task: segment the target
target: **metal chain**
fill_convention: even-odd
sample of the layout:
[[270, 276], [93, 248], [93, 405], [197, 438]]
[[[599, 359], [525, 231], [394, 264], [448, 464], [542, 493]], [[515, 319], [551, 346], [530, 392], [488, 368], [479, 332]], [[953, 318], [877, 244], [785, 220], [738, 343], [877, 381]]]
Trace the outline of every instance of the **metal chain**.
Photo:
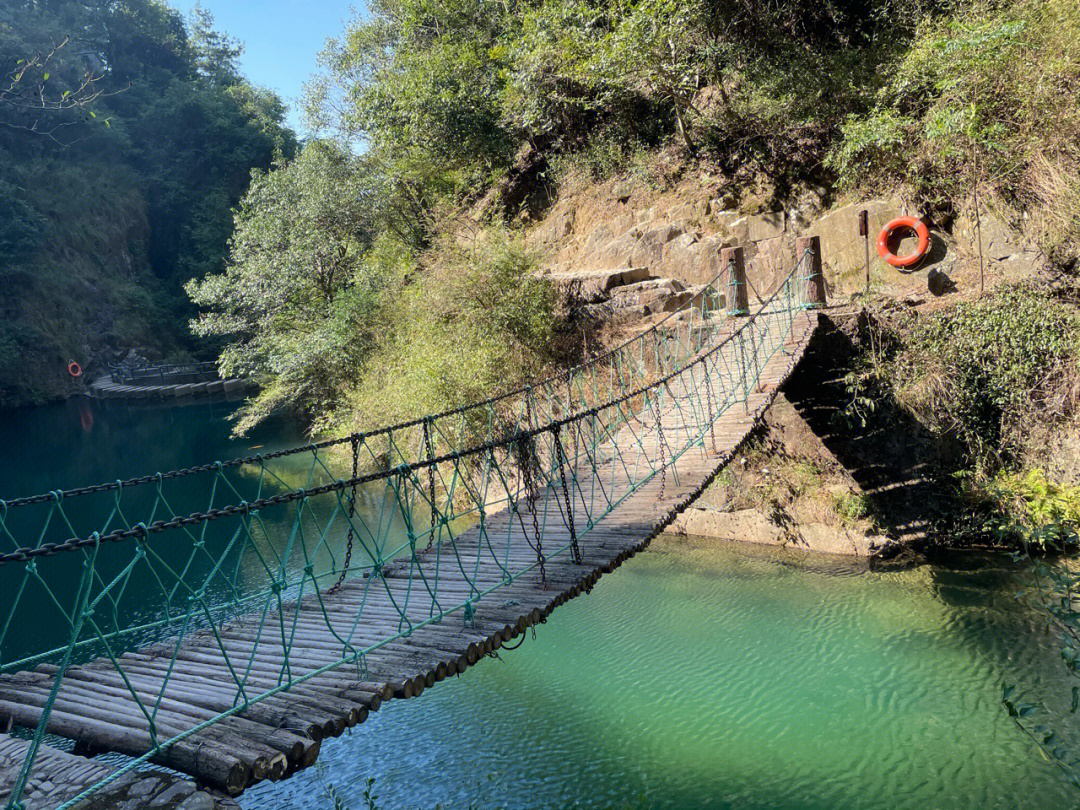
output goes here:
[[343, 584], [351, 564], [353, 549], [354, 535], [353, 520], [355, 516], [356, 493], [357, 487], [356, 482], [358, 475], [359, 438], [354, 435], [351, 439], [352, 451], [352, 478], [353, 483], [348, 498], [348, 519], [349, 526], [347, 534], [347, 541], [343, 567], [337, 582], [326, 591], [328, 595], [336, 593]]
[[705, 384], [709, 426], [712, 450], [714, 454], [718, 454], [717, 444], [715, 431], [716, 413], [713, 408], [712, 389], [712, 384], [707, 362], [703, 368]]
[[575, 529], [573, 509], [565, 471], [565, 458], [560, 437], [561, 427], [557, 422], [553, 429], [553, 433], [556, 457], [559, 471], [567, 518], [567, 523], [571, 540], [571, 554], [574, 564], [582, 564], [582, 558]]
[[[428, 476], [430, 507], [430, 532], [427, 546], [427, 550], [432, 547], [435, 535], [436, 520], [435, 489], [435, 466], [434, 464], [428, 468]], [[430, 461], [434, 460], [435, 456], [428, 420], [423, 421], [423, 439], [428, 459]]]
[[534, 475], [536, 463], [535, 441], [532, 435], [534, 419], [531, 404], [530, 391], [525, 397], [526, 415], [526, 424], [530, 432], [528, 436], [524, 437], [521, 445], [521, 460], [526, 496], [532, 520], [534, 539], [533, 546], [537, 555], [541, 579], [541, 586], [546, 590], [546, 559], [543, 553], [542, 540], [535, 500], [536, 492]]
[[[663, 432], [661, 408], [658, 408], [656, 421], [661, 478], [661, 482], [659, 492], [657, 496], [658, 501], [663, 500], [666, 484], [666, 470], [667, 464], [665, 450], [665, 440]], [[664, 385], [666, 389], [666, 381]]]

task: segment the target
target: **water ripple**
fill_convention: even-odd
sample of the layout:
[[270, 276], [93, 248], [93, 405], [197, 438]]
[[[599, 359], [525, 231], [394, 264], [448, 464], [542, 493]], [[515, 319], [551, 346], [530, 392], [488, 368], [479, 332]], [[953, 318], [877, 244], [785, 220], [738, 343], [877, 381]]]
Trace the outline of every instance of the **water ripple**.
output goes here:
[[358, 809], [366, 778], [374, 775], [381, 808], [824, 808], [1007, 808], [1027, 806], [1035, 794], [1044, 809], [1071, 806], [1073, 797], [1050, 766], [1036, 757], [997, 706], [1003, 678], [1048, 689], [1064, 689], [1052, 644], [1030, 632], [1033, 618], [1004, 593], [1016, 591], [1015, 571], [1004, 566], [865, 574], [832, 560], [797, 557], [778, 551], [664, 538], [597, 586], [592, 595], [559, 609], [519, 651], [482, 663], [466, 676], [440, 684], [417, 700], [390, 704], [350, 736], [323, 745], [323, 775], [309, 770], [284, 783], [259, 786], [242, 799], [247, 810], [330, 808], [323, 789], [330, 783]]

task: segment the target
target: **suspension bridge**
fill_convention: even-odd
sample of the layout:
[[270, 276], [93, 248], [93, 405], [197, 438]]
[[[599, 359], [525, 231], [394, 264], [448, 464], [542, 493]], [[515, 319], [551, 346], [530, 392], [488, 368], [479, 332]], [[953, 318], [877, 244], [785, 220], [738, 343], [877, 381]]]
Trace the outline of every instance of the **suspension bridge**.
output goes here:
[[[662, 322], [582, 366], [497, 398], [401, 424], [289, 450], [0, 502], [0, 733], [0, 803], [7, 810], [68, 810], [102, 795], [152, 762], [233, 797], [263, 779], [279, 780], [316, 762], [322, 740], [361, 723], [387, 699], [413, 697], [512, 641], [641, 549], [704, 489], [753, 429], [802, 355], [825, 301], [817, 239], [800, 240], [791, 274], [749, 312], [741, 252], [729, 251], [725, 272]], [[120, 765], [80, 756], [107, 752], [125, 755]]]

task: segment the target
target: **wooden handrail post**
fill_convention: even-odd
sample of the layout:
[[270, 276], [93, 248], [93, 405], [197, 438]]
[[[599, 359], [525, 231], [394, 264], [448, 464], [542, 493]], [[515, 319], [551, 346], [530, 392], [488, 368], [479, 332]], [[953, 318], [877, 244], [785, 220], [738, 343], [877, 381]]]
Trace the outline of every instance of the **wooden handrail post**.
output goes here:
[[727, 269], [728, 277], [728, 311], [730, 316], [743, 316], [749, 314], [748, 289], [745, 267], [744, 251], [741, 246], [721, 248], [720, 256], [721, 266]]
[[823, 273], [820, 240], [819, 236], [797, 237], [796, 244], [796, 263], [803, 262], [800, 272], [806, 283], [806, 307], [811, 308], [818, 308], [826, 306], [827, 300], [825, 281]]

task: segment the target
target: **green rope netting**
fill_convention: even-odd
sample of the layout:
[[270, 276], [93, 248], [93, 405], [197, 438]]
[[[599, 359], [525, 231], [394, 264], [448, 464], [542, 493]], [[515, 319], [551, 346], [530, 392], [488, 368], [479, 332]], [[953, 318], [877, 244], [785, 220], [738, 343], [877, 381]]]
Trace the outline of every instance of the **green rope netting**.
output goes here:
[[[657, 476], [678, 481], [677, 459], [694, 448], [717, 443], [713, 425], [730, 408], [746, 402], [768, 360], [784, 346], [795, 318], [806, 305], [803, 264], [748, 318], [728, 318], [719, 277], [652, 328], [582, 367], [507, 395], [399, 425], [299, 448], [0, 503], [0, 681], [28, 671], [48, 672], [53, 680], [36, 725], [26, 725], [32, 744], [6, 807], [18, 809], [35, 757], [46, 733], [62, 679], [71, 667], [93, 661], [115, 669], [149, 728], [150, 746], [116, 772], [61, 807], [66, 808], [192, 734], [331, 669], [346, 666], [363, 681], [371, 652], [456, 613], [468, 624], [478, 600], [533, 571], [546, 577], [545, 565], [560, 556], [580, 561], [579, 541], [627, 498]], [[194, 643], [219, 654], [235, 692], [234, 706], [188, 729], [161, 728], [162, 701], [180, 652]], [[320, 616], [341, 649], [317, 667], [294, 662], [299, 606]], [[254, 676], [254, 651], [247, 657], [225, 642], [227, 628], [252, 626], [255, 640], [279, 649], [281, 666], [273, 686]], [[161, 689], [151, 700], [128, 679], [126, 655], [154, 650], [164, 662]], [[376, 639], [365, 629], [365, 609], [377, 594], [394, 607], [395, 623]], [[355, 609], [348, 623], [330, 609], [344, 586]], [[514, 525], [533, 548], [531, 560], [510, 553]], [[482, 576], [481, 561], [498, 569], [497, 581]], [[514, 517], [506, 524], [488, 520], [506, 509]], [[409, 608], [420, 600], [427, 608], [422, 617]], [[390, 571], [403, 588], [388, 586]]]

